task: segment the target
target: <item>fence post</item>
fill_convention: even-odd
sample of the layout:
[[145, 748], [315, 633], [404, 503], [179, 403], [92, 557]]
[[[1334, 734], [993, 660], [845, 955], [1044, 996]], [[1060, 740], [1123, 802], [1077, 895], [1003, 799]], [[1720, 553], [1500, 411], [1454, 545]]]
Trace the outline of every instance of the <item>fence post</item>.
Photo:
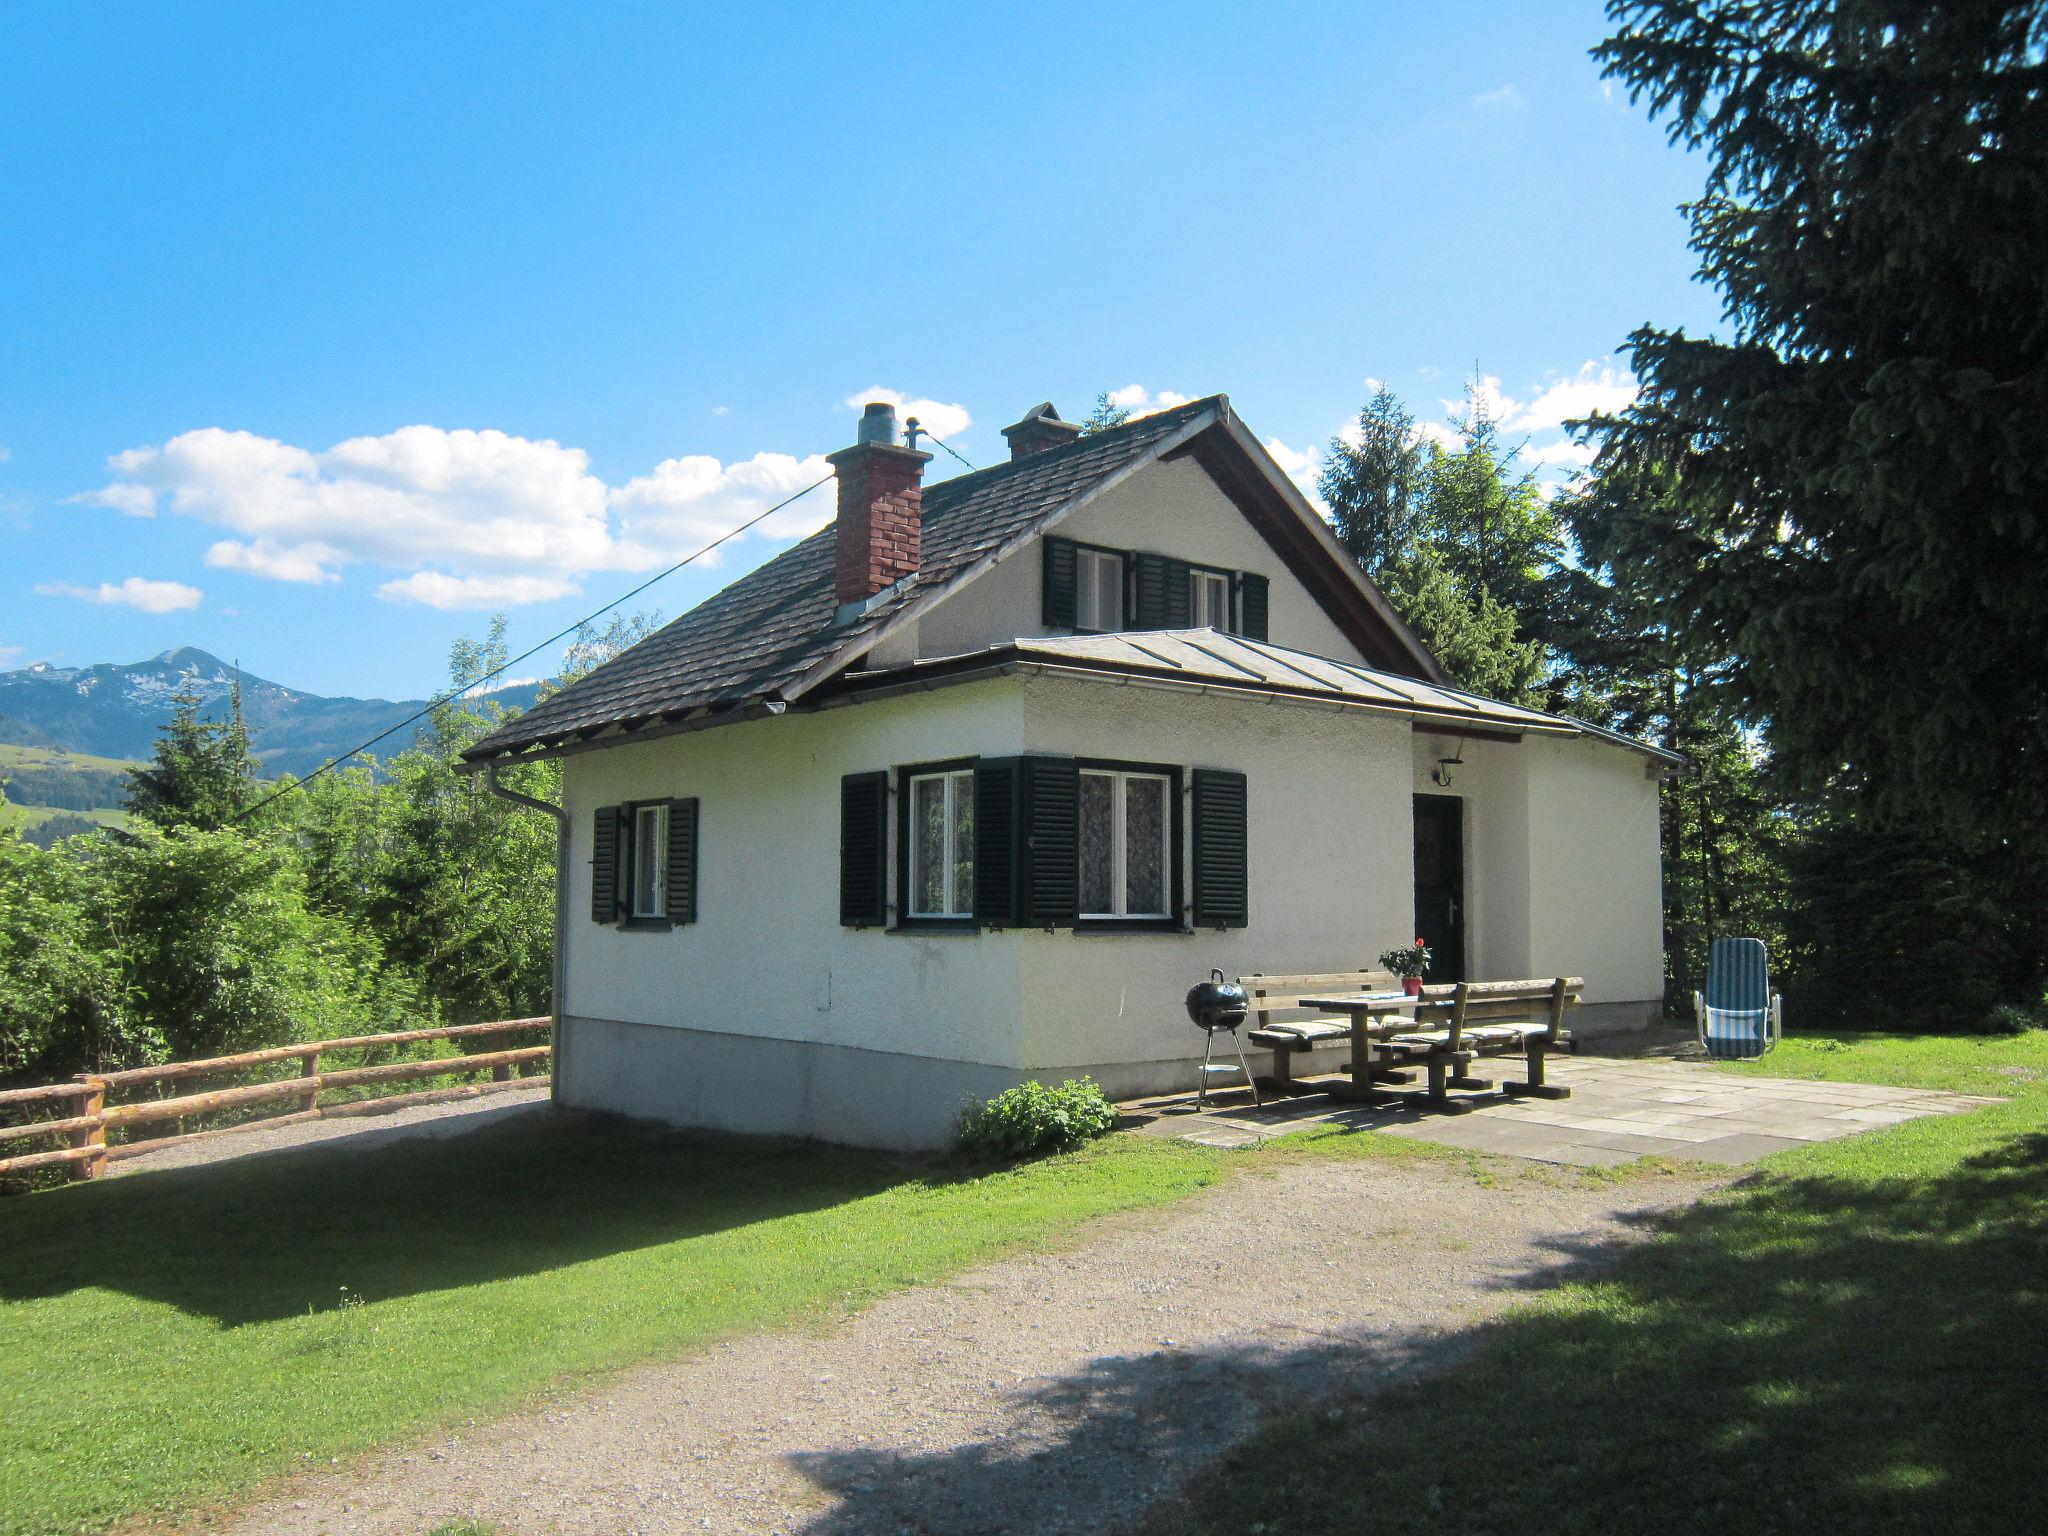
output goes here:
[[[98, 1155], [69, 1164], [69, 1177], [74, 1181], [94, 1179], [104, 1173], [107, 1159], [105, 1155], [106, 1137], [104, 1125], [96, 1124], [88, 1128], [67, 1133], [73, 1148], [98, 1147]], [[79, 1116], [99, 1117], [104, 1107], [106, 1084], [99, 1079], [81, 1076], [89, 1091], [79, 1102]]]
[[[303, 1056], [301, 1076], [305, 1078], [314, 1078], [318, 1076], [320, 1053], [317, 1049]], [[301, 1103], [301, 1112], [312, 1111], [316, 1109], [321, 1086], [316, 1082], [306, 1091]]]

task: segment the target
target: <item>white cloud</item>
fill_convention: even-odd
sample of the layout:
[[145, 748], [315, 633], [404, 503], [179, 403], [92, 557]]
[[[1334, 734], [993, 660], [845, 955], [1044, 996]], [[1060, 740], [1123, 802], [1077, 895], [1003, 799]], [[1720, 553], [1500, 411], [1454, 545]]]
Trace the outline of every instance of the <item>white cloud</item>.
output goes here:
[[1485, 109], [1513, 110], [1525, 105], [1525, 98], [1517, 86], [1511, 82], [1491, 90], [1475, 94], [1472, 99], [1473, 105]]
[[[385, 568], [379, 596], [441, 608], [472, 608], [544, 601], [579, 591], [581, 579], [601, 570], [647, 570], [678, 560], [832, 472], [822, 457], [766, 453], [729, 463], [704, 454], [668, 460], [616, 487], [594, 474], [583, 450], [497, 431], [453, 430], [417, 425], [315, 451], [243, 431], [206, 428], [110, 457], [113, 480], [100, 489], [71, 499], [146, 517], [166, 509], [225, 531], [205, 552], [207, 566], [269, 580], [314, 584], [337, 582], [352, 564]], [[835, 500], [829, 483], [751, 530], [753, 537], [781, 541], [810, 533], [830, 520]], [[906, 402], [949, 428], [969, 420], [962, 407]]]
[[1193, 397], [1166, 389], [1153, 394], [1143, 386], [1135, 383], [1107, 392], [1107, 399], [1113, 407], [1126, 411], [1135, 419], [1186, 404]]
[[11, 460], [11, 450], [6, 444], [0, 444], [0, 464], [5, 464]]
[[17, 644], [0, 644], [0, 663], [9, 662], [24, 653], [25, 646]]
[[1299, 450], [1293, 449], [1278, 438], [1268, 438], [1263, 445], [1276, 462], [1310, 501], [1318, 506], [1322, 505], [1318, 484], [1321, 471], [1321, 455], [1315, 447]]
[[945, 403], [923, 397], [909, 397], [897, 390], [876, 386], [848, 396], [844, 403], [848, 408], [859, 410], [870, 402], [885, 402], [896, 407], [899, 422], [915, 416], [922, 427], [941, 438], [950, 439], [966, 430], [972, 423], [972, 416], [963, 405]]
[[131, 517], [155, 517], [157, 509], [156, 491], [146, 486], [129, 483], [113, 483], [96, 491], [68, 498], [72, 502], [104, 506]]
[[202, 590], [174, 581], [162, 581], [132, 576], [118, 584], [103, 582], [96, 589], [65, 583], [40, 583], [33, 589], [39, 595], [67, 597], [107, 605], [128, 606], [147, 613], [160, 614], [196, 608], [203, 598]]
[[[619, 539], [634, 565], [653, 565], [703, 545], [833, 472], [821, 455], [799, 459], [786, 454], [760, 453], [750, 459], [727, 464], [708, 454], [663, 460], [649, 475], [637, 477], [612, 492], [611, 503], [620, 517]], [[834, 489], [827, 484], [766, 519], [757, 530], [765, 537], [788, 539], [810, 535], [832, 520], [836, 505]], [[720, 564], [717, 551], [699, 563]]]
[[551, 600], [580, 592], [577, 582], [559, 577], [512, 575], [459, 577], [428, 569], [378, 586], [376, 595], [384, 600], [411, 602], [442, 610], [490, 609]]
[[731, 414], [731, 406], [720, 404], [713, 407], [711, 413], [715, 417], [724, 417]]
[[1592, 446], [1575, 442], [1569, 439], [1562, 439], [1551, 444], [1525, 447], [1521, 456], [1527, 463], [1539, 469], [1550, 468], [1578, 469], [1591, 465], [1596, 455]]
[[1625, 370], [1587, 360], [1573, 375], [1555, 376], [1540, 387], [1537, 395], [1525, 405], [1516, 405], [1503, 422], [1505, 429], [1532, 432], [1560, 427], [1565, 421], [1587, 417], [1597, 412], [1618, 413], [1633, 403], [1639, 390], [1636, 379]]

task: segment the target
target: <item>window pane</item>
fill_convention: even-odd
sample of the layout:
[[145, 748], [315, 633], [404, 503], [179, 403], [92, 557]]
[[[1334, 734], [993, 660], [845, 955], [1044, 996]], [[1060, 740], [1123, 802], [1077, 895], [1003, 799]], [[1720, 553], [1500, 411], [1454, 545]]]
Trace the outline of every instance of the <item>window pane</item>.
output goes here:
[[1210, 573], [1199, 573], [1196, 577], [1196, 621], [1198, 625], [1225, 631], [1229, 630], [1229, 585], [1226, 578]]
[[1079, 904], [1081, 913], [1100, 915], [1114, 912], [1113, 899], [1113, 801], [1115, 781], [1109, 774], [1083, 772], [1080, 779], [1079, 870], [1080, 894]]
[[1167, 823], [1166, 784], [1160, 779], [1135, 777], [1125, 780], [1126, 886], [1128, 915], [1165, 916], [1168, 903], [1168, 878], [1164, 846]]
[[643, 807], [637, 811], [635, 819], [635, 844], [633, 852], [633, 915], [643, 917], [663, 915], [665, 903], [665, 880], [664, 876], [666, 807]]
[[944, 777], [934, 776], [912, 780], [911, 909], [916, 915], [940, 915], [943, 911], [943, 888], [945, 840]]
[[1114, 556], [1099, 556], [1096, 563], [1097, 598], [1096, 603], [1096, 623], [1092, 627], [1105, 631], [1115, 631], [1123, 629], [1122, 610], [1122, 561]]
[[974, 832], [973, 777], [971, 772], [952, 775], [954, 824], [952, 842], [954, 881], [952, 915], [967, 916], [972, 915], [974, 880]]

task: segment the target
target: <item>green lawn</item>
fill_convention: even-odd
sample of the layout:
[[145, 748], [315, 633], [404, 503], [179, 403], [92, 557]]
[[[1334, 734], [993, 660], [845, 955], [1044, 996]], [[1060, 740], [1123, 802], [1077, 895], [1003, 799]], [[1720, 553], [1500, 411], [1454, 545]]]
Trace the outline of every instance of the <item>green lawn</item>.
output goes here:
[[523, 1121], [457, 1138], [403, 1142], [346, 1157], [278, 1153], [207, 1168], [123, 1177], [0, 1202], [0, 1533], [97, 1530], [138, 1512], [185, 1510], [244, 1494], [263, 1479], [525, 1399], [549, 1385], [740, 1330], [830, 1318], [875, 1296], [1026, 1245], [1045, 1245], [1095, 1214], [1173, 1201], [1209, 1184], [1234, 1164], [1227, 1154], [1133, 1135], [1013, 1171], [964, 1175], [930, 1164], [799, 1145], [665, 1134], [604, 1121]]
[[1752, 1072], [1937, 1087], [2009, 1097], [2008, 1104], [1783, 1153], [1733, 1190], [1664, 1219], [1657, 1236], [1600, 1281], [1563, 1286], [1480, 1331], [1463, 1363], [1360, 1404], [1280, 1419], [1141, 1528], [1174, 1536], [1346, 1532], [1574, 1533], [2039, 1532], [2044, 1524], [2038, 1474], [2048, 1440], [2048, 1031], [2019, 1036], [1791, 1039]]

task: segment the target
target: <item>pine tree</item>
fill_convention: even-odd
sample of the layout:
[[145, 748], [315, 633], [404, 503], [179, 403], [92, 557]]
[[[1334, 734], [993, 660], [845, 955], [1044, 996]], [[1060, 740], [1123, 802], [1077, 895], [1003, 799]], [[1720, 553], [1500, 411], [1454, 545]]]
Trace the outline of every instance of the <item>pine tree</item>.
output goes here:
[[1339, 539], [1369, 575], [1377, 575], [1386, 562], [1407, 550], [1421, 513], [1425, 456], [1413, 416], [1389, 387], [1380, 383], [1350, 429], [1333, 437], [1327, 448], [1319, 486]]
[[1550, 625], [1550, 585], [1559, 546], [1556, 520], [1512, 446], [1505, 446], [1475, 380], [1452, 447], [1423, 440], [1412, 416], [1391, 389], [1379, 385], [1351, 429], [1331, 442], [1319, 486], [1339, 536], [1461, 688], [1512, 702], [1533, 702], [1547, 666], [1544, 637]]
[[131, 771], [126, 808], [133, 814], [166, 830], [179, 826], [213, 831], [230, 823], [248, 803], [256, 774], [237, 681], [232, 690], [229, 718], [224, 721], [202, 720], [199, 715], [200, 698], [188, 682], [172, 698], [174, 712], [154, 746], [152, 764]]
[[1609, 10], [1620, 26], [1595, 56], [1710, 166], [1706, 195], [1687, 209], [1703, 277], [1721, 291], [1729, 334], [1711, 338], [1645, 326], [1630, 342], [1642, 396], [1622, 418], [1597, 423], [1598, 473], [1665, 474], [1674, 493], [1619, 519], [1612, 543], [1719, 653], [1740, 657], [1746, 715], [1769, 720], [1777, 764], [1809, 793], [1863, 795], [1897, 818], [2048, 850], [2048, 483], [2040, 426], [2048, 414], [2048, 170], [2048, 14], [2038, 2], [1928, 5], [1895, 0], [1621, 0]]

